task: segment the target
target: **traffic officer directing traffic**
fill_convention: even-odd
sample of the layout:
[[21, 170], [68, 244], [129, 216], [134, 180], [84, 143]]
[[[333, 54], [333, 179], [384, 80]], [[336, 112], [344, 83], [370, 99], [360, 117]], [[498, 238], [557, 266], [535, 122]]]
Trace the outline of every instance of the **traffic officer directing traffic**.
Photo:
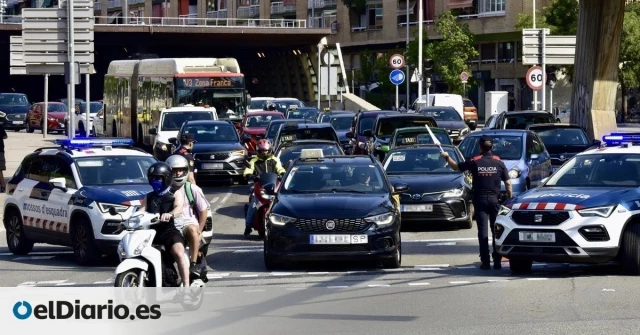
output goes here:
[[196, 185], [194, 175], [195, 161], [193, 156], [191, 153], [193, 149], [194, 144], [196, 143], [194, 135], [190, 133], [182, 134], [180, 139], [181, 147], [174, 152], [174, 153], [182, 156], [186, 158], [189, 163], [189, 172], [187, 180], [192, 184]]
[[[493, 155], [491, 151], [493, 147], [492, 138], [485, 135], [481, 137], [479, 144], [481, 155], [476, 156], [471, 159], [461, 163], [456, 163], [445, 151], [440, 154], [447, 162], [452, 169], [463, 172], [470, 171], [473, 177], [472, 189], [476, 223], [478, 228], [478, 236], [480, 251], [481, 264], [480, 269], [487, 270], [491, 268], [490, 263], [488, 241], [488, 229], [487, 220], [493, 233], [497, 215], [500, 208], [499, 196], [501, 187], [501, 180], [505, 183], [506, 194], [508, 199], [512, 197], [512, 188], [507, 169], [503, 161], [497, 156]], [[495, 237], [492, 237], [494, 269], [501, 269], [501, 256], [497, 253], [495, 245]]]

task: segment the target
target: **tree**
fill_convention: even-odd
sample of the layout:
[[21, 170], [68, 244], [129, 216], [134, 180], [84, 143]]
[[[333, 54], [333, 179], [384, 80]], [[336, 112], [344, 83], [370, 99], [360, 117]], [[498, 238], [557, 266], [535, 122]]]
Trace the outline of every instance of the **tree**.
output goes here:
[[620, 49], [620, 60], [621, 68], [619, 72], [619, 81], [621, 86], [622, 100], [622, 116], [624, 122], [627, 118], [627, 104], [626, 93], [627, 89], [640, 86], [640, 45], [636, 42], [640, 40], [640, 3], [633, 3], [626, 6], [622, 35], [622, 41]]
[[[437, 33], [442, 36], [442, 40], [429, 40], [426, 34], [423, 35], [423, 59], [432, 59], [434, 62], [433, 72], [439, 74], [446, 83], [450, 93], [463, 93], [463, 85], [460, 80], [459, 77], [462, 72], [470, 72], [469, 62], [479, 57], [479, 53], [475, 47], [475, 38], [467, 24], [462, 24], [448, 11], [438, 16], [436, 27]], [[419, 48], [418, 47], [418, 37], [410, 42], [406, 55], [409, 64], [417, 64]]]

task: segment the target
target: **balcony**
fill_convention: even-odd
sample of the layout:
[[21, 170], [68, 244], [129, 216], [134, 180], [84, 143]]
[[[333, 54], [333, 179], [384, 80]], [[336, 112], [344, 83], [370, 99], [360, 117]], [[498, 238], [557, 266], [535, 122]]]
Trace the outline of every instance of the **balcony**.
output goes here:
[[259, 17], [260, 11], [260, 6], [258, 5], [253, 5], [249, 6], [246, 6], [238, 7], [237, 14], [237, 18], [252, 18]]
[[315, 9], [330, 7], [336, 7], [337, 5], [337, 0], [308, 0], [308, 8], [310, 9], [314, 8]]
[[280, 14], [295, 13], [296, 11], [296, 1], [292, 1], [288, 0], [290, 1], [277, 2], [273, 2], [270, 7], [270, 11], [272, 15]]
[[95, 1], [93, 5], [94, 8], [94, 12], [100, 12], [101, 10], [101, 2], [97, 1]]
[[108, 9], [121, 8], [122, 6], [122, 1], [120, 0], [109, 0], [108, 3]]
[[206, 14], [208, 19], [226, 19], [227, 17], [227, 9], [220, 9], [222, 10], [214, 11], [210, 11]]
[[[179, 15], [179, 25], [197, 25], [198, 23], [198, 15], [196, 14], [189, 14], [187, 15]], [[133, 0], [129, 0], [131, 1]]]
[[144, 6], [145, 0], [128, 0], [129, 7], [130, 6], [134, 5], [143, 4]]

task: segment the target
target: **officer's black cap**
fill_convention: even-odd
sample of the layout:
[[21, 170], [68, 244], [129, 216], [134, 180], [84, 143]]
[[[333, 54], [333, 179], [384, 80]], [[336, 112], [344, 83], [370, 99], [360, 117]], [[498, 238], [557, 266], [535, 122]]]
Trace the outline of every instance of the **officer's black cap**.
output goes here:
[[181, 135], [180, 142], [183, 143], [196, 142], [194, 134], [188, 133], [186, 133]]
[[485, 135], [483, 135], [482, 137], [481, 135], [480, 143], [485, 147], [492, 147], [493, 145], [493, 138], [489, 136]]

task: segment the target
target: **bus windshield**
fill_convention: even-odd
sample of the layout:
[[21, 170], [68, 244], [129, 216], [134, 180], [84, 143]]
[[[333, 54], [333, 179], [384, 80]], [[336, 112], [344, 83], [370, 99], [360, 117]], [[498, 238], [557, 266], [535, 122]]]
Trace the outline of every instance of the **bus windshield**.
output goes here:
[[194, 78], [176, 78], [176, 101], [178, 106], [182, 106], [190, 104], [196, 106], [215, 107], [219, 118], [240, 117], [246, 114], [245, 81], [244, 77], [240, 76], [230, 76], [232, 77]]

